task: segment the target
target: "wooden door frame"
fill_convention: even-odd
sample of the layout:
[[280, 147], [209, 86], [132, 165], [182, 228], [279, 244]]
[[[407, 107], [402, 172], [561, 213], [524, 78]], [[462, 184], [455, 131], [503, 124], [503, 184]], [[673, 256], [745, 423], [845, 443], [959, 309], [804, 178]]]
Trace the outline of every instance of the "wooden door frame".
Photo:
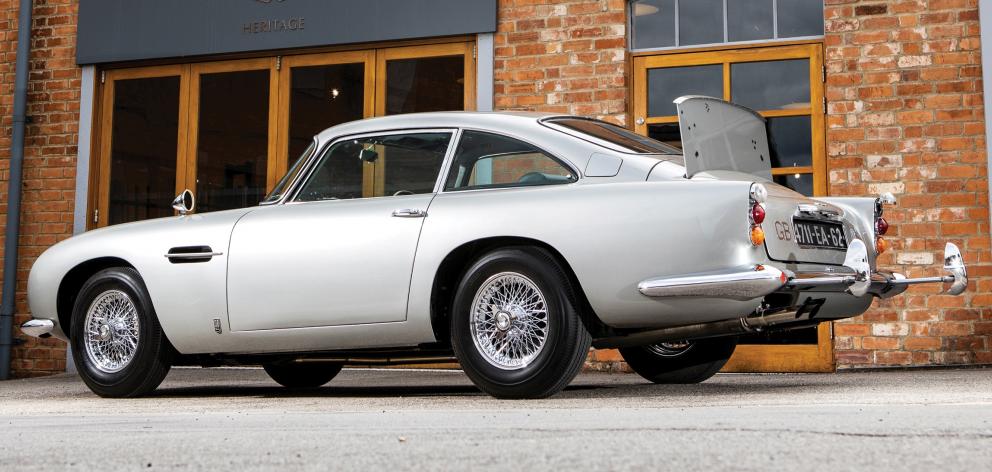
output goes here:
[[[760, 113], [766, 117], [797, 116], [811, 116], [812, 165], [808, 167], [774, 169], [773, 175], [791, 174], [797, 171], [813, 175], [815, 196], [828, 195], [826, 159], [823, 69], [823, 47], [821, 41], [791, 44], [751, 45], [737, 49], [713, 48], [691, 51], [677, 50], [654, 54], [638, 54], [633, 58], [632, 73], [632, 104], [634, 131], [643, 135], [648, 135], [648, 125], [659, 123], [677, 123], [677, 117], [649, 117], [648, 112], [647, 70], [654, 68], [723, 64], [723, 99], [731, 99], [731, 63], [797, 59], [809, 59], [810, 89], [810, 108], [798, 110], [765, 110]], [[740, 345], [724, 370], [742, 372], [829, 372], [834, 370], [832, 323], [826, 322], [818, 326], [818, 341], [816, 345]]]
[[176, 184], [181, 187], [181, 175], [185, 175], [186, 152], [185, 147], [188, 128], [189, 67], [185, 65], [165, 65], [126, 69], [109, 70], [104, 72], [101, 88], [99, 119], [96, 132], [98, 136], [96, 176], [96, 198], [95, 205], [99, 216], [93, 226], [98, 227], [105, 227], [109, 220], [110, 169], [112, 162], [112, 151], [115, 83], [121, 80], [173, 77], [178, 77], [180, 81], [177, 143]]
[[476, 62], [474, 53], [476, 45], [474, 41], [452, 43], [397, 47], [376, 50], [375, 112], [375, 116], [384, 116], [386, 109], [386, 62], [391, 60], [425, 58], [464, 55], [464, 61], [464, 110], [471, 111], [476, 110]]
[[360, 63], [364, 64], [363, 91], [364, 95], [363, 118], [373, 117], [375, 108], [375, 50], [362, 50], [287, 56], [283, 57], [279, 74], [279, 87], [276, 120], [277, 128], [274, 153], [270, 155], [268, 175], [268, 191], [272, 189], [287, 171], [289, 157], [288, 152], [292, 82], [292, 69], [299, 67], [310, 67]]
[[273, 55], [225, 60], [198, 59], [194, 62], [179, 64], [145, 64], [128, 67], [117, 64], [110, 65], [100, 71], [102, 79], [97, 88], [93, 153], [90, 180], [93, 185], [89, 195], [90, 209], [100, 215], [97, 221], [88, 220], [87, 228], [106, 226], [109, 218], [110, 166], [112, 162], [114, 83], [118, 80], [176, 76], [180, 79], [178, 128], [176, 155], [176, 194], [187, 188], [195, 188], [199, 111], [199, 76], [203, 74], [270, 69], [269, 137], [266, 185], [268, 190], [272, 189], [288, 168], [289, 110], [291, 87], [291, 68], [361, 62], [365, 64], [363, 117], [368, 118], [383, 114], [385, 110], [385, 64], [387, 60], [463, 55], [465, 59], [464, 110], [474, 110], [476, 106], [476, 79], [475, 40], [461, 37], [432, 39], [422, 42], [382, 43], [382, 47], [355, 50], [313, 49], [284, 56]]

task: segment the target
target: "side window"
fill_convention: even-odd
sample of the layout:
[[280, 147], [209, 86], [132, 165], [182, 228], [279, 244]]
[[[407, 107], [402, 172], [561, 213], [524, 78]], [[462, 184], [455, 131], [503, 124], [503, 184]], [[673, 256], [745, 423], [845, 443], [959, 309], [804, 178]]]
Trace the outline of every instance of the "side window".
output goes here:
[[387, 135], [350, 139], [337, 142], [327, 149], [313, 172], [297, 195], [296, 201], [320, 201], [420, 194], [433, 192], [451, 137], [451, 132], [431, 132]]
[[577, 176], [570, 169], [553, 157], [538, 148], [518, 140], [504, 136], [483, 132], [466, 130], [462, 134], [455, 154], [454, 161], [446, 181], [445, 190], [454, 190], [563, 184], [577, 181]]

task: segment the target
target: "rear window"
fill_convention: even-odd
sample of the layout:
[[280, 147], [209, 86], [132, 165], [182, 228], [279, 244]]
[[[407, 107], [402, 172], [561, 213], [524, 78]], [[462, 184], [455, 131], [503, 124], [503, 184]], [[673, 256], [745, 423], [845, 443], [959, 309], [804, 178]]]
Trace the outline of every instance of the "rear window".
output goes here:
[[678, 155], [682, 153], [679, 149], [647, 137], [639, 135], [619, 126], [596, 120], [572, 117], [546, 119], [542, 122], [559, 126], [580, 138], [623, 152], [646, 154], [673, 154]]

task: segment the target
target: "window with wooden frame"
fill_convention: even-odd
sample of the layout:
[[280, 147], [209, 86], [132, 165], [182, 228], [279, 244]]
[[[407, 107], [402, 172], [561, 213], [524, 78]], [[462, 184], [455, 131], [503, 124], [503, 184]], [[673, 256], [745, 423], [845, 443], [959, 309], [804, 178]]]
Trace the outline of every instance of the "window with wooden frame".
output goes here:
[[[724, 99], [756, 110], [767, 120], [774, 181], [807, 195], [827, 195], [827, 175], [825, 158], [823, 74], [822, 45], [820, 41], [780, 46], [753, 46], [728, 50], [675, 51], [664, 54], [635, 54], [633, 61], [633, 113], [635, 132], [680, 147], [681, 141], [674, 99], [684, 95], [705, 95]], [[726, 369], [733, 371], [833, 371], [833, 354], [830, 322], [819, 327], [768, 336], [744, 337]]]
[[[320, 130], [345, 122], [369, 117], [412, 112], [474, 109], [475, 83], [474, 40], [393, 47], [171, 65], [109, 69], [102, 72], [92, 179], [96, 190], [91, 196], [91, 227], [172, 215], [171, 199], [186, 187], [195, 190], [199, 211], [211, 211], [255, 205], [273, 187]], [[389, 180], [382, 158], [369, 176], [380, 181]]]
[[635, 130], [639, 133], [680, 147], [680, 136], [674, 98], [685, 95], [705, 95], [724, 99], [756, 110], [767, 119], [774, 180], [807, 195], [825, 195], [826, 189], [822, 47], [819, 43], [797, 45], [640, 56], [634, 58], [634, 102]]

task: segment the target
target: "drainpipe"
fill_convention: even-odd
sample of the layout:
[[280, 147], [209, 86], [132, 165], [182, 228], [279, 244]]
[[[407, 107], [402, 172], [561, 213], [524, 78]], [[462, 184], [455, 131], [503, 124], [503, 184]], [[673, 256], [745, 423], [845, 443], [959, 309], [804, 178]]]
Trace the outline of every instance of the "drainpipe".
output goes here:
[[19, 11], [15, 79], [13, 129], [9, 169], [8, 198], [4, 246], [2, 301], [0, 301], [0, 380], [10, 379], [11, 355], [14, 315], [16, 308], [16, 284], [20, 214], [21, 205], [26, 114], [27, 89], [32, 21], [32, 0], [20, 0]]

